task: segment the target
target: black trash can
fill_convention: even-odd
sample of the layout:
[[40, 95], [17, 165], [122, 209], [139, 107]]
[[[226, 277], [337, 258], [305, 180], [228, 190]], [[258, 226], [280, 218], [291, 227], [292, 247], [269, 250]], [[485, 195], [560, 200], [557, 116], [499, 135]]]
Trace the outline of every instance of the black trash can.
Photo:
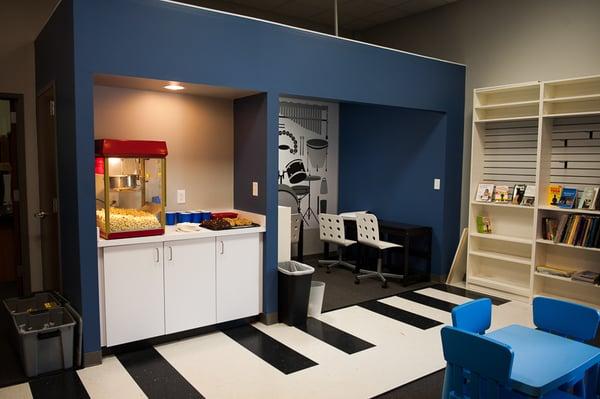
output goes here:
[[287, 261], [278, 263], [278, 309], [279, 321], [291, 326], [294, 325], [301, 325], [306, 322], [312, 275], [315, 272], [313, 267], [294, 261]]

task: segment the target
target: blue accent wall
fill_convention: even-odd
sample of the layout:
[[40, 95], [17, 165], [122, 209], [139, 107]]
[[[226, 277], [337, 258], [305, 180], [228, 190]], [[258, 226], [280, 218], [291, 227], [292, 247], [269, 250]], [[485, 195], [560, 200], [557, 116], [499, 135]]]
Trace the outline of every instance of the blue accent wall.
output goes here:
[[451, 200], [453, 190], [460, 190], [460, 186], [437, 191], [433, 190], [433, 178], [440, 178], [445, 186], [447, 127], [446, 115], [443, 113], [385, 106], [341, 103], [340, 108], [339, 211], [370, 210], [380, 219], [428, 226], [432, 226], [432, 273], [439, 275], [446, 274], [451, 257], [454, 251], [447, 242], [446, 232], [451, 234], [459, 229], [459, 225], [446, 226], [444, 217], [446, 200]]
[[[155, 0], [65, 0], [59, 8], [72, 8], [72, 23], [62, 27], [62, 31], [51, 33], [48, 28], [59, 25], [62, 11], [54, 15], [36, 43], [36, 54], [47, 54], [39, 60], [36, 75], [38, 88], [56, 78], [56, 68], [69, 60], [50, 59], [51, 49], [73, 42], [73, 61], [66, 71], [72, 81], [71, 94], [61, 94], [74, 123], [62, 133], [65, 137], [65, 149], [59, 156], [73, 177], [60, 177], [70, 183], [70, 191], [61, 194], [61, 201], [74, 211], [61, 233], [62, 238], [71, 241], [70, 251], [63, 247], [64, 262], [79, 270], [80, 295], [84, 319], [85, 353], [99, 349], [98, 322], [98, 291], [95, 238], [93, 159], [93, 74], [112, 74], [250, 89], [266, 93], [266, 124], [264, 186], [264, 207], [267, 219], [264, 266], [265, 285], [264, 311], [269, 314], [277, 309], [276, 261], [277, 257], [277, 120], [279, 95], [290, 95], [427, 110], [445, 113], [446, 142], [445, 168], [447, 188], [443, 188], [445, 201], [444, 226], [449, 226], [454, 218], [447, 213], [453, 212], [457, 221], [455, 229], [441, 232], [438, 238], [441, 242], [450, 243], [458, 240], [458, 215], [459, 211], [465, 67], [286, 27]], [[249, 187], [249, 181], [235, 182], [242, 187]]]

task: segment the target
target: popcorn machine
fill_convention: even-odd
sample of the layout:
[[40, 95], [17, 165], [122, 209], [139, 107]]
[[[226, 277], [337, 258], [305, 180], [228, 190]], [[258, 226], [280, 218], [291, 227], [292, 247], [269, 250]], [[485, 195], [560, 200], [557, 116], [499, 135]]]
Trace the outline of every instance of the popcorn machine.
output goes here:
[[164, 234], [165, 228], [166, 170], [167, 145], [163, 141], [134, 141], [101, 139], [95, 141], [96, 223], [102, 238], [112, 239], [159, 235]]

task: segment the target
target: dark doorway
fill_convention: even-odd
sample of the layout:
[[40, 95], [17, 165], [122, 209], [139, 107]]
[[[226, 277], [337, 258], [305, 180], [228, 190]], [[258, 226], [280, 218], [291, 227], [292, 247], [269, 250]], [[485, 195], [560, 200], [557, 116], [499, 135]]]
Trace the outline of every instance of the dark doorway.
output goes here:
[[[24, 107], [23, 96], [19, 94], [12, 94], [0, 93], [0, 300], [11, 297], [19, 296], [30, 292], [30, 278], [26, 197]], [[13, 326], [10, 318], [3, 314], [0, 318], [0, 358], [2, 362], [0, 369], [0, 386], [10, 385], [23, 382], [25, 378], [18, 357], [18, 353], [12, 345], [11, 335]]]
[[59, 210], [58, 199], [57, 176], [56, 125], [55, 89], [52, 85], [38, 95], [37, 100], [37, 125], [39, 188], [40, 209], [35, 214], [40, 223], [42, 258], [43, 282], [44, 290], [52, 290], [61, 291], [61, 276], [59, 256], [59, 221], [58, 214]]

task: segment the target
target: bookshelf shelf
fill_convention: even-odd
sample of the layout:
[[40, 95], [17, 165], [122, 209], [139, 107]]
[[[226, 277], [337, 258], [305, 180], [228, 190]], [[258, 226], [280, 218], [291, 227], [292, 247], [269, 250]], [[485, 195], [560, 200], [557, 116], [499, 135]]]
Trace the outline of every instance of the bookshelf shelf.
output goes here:
[[481, 119], [475, 120], [475, 123], [498, 122], [522, 121], [532, 120], [536, 120], [538, 119], [538, 115], [526, 115], [528, 116], [506, 117], [495, 118]]
[[538, 209], [545, 211], [549, 211], [565, 213], [574, 214], [600, 215], [600, 211], [599, 210], [595, 210], [577, 209], [578, 208], [570, 209], [560, 208], [558, 207], [545, 205], [543, 206], [539, 206]]
[[[552, 242], [541, 238], [546, 217], [560, 219], [566, 215], [600, 216], [600, 210], [566, 209], [546, 205], [547, 190], [551, 183], [577, 189], [579, 198], [586, 187], [600, 185], [600, 75], [579, 78], [527, 83], [476, 89], [473, 94], [473, 121], [472, 125], [469, 232], [466, 287], [494, 295], [530, 302], [538, 294], [570, 300], [600, 308], [600, 287], [560, 277], [537, 272], [534, 266], [558, 264], [573, 269], [600, 272], [600, 249]], [[513, 187], [518, 184], [535, 186], [536, 201], [532, 207], [505, 203], [475, 202], [479, 183]], [[477, 233], [477, 218], [488, 217], [491, 222], [493, 234]]]
[[529, 289], [526, 285], [526, 283], [519, 284], [514, 281], [508, 281], [498, 277], [492, 277], [472, 275], [470, 278], [470, 283], [473, 284], [493, 289], [518, 295], [524, 297], [530, 297]]
[[536, 242], [541, 244], [548, 245], [554, 245], [554, 246], [570, 248], [575, 249], [600, 253], [600, 248], [589, 247], [577, 246], [568, 244], [560, 243], [555, 243], [554, 241], [543, 239], [537, 239]]
[[517, 205], [509, 203], [502, 203], [486, 202], [482, 202], [472, 201], [471, 204], [476, 206], [491, 207], [509, 208], [514, 209], [520, 209], [532, 211], [534, 210], [534, 207], [532, 206]]
[[552, 275], [538, 272], [534, 272], [535, 276], [538, 277], [551, 279], [564, 282], [564, 283], [571, 284], [579, 285], [598, 289], [600, 290], [600, 286], [574, 280], [571, 279], [571, 278]]
[[477, 256], [504, 261], [520, 264], [531, 266], [531, 259], [524, 257], [511, 255], [503, 253], [487, 251], [479, 250], [471, 250], [469, 253], [470, 255]]
[[482, 238], [486, 239], [502, 241], [523, 244], [527, 244], [531, 245], [534, 241], [532, 239], [517, 237], [505, 235], [486, 233], [471, 232], [470, 235], [472, 237]]

